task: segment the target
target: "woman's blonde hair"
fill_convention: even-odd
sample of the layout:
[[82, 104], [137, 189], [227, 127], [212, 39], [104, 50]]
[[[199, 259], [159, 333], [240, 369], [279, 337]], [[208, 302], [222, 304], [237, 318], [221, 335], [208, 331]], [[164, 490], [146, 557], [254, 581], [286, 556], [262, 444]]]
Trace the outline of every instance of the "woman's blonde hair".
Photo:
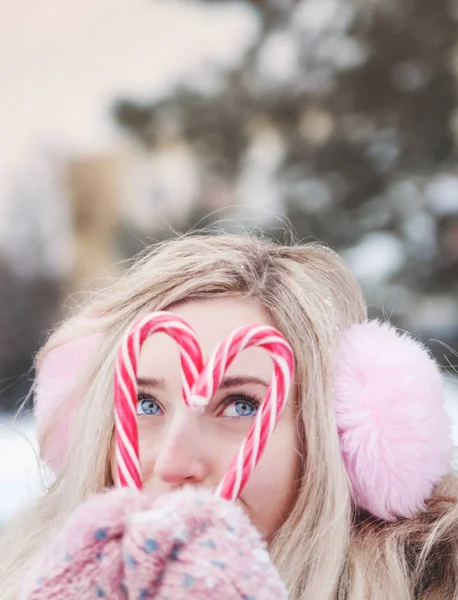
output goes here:
[[[331, 384], [334, 352], [339, 330], [366, 319], [366, 307], [360, 288], [344, 262], [332, 251], [318, 244], [282, 246], [255, 236], [221, 234], [189, 236], [157, 245], [145, 252], [116, 284], [93, 297], [77, 316], [55, 332], [38, 355], [38, 360], [62, 342], [93, 331], [101, 332], [103, 339], [80, 382], [78, 393], [84, 398], [69, 439], [69, 450], [65, 465], [56, 482], [38, 502], [20, 515], [7, 527], [0, 545], [0, 595], [3, 600], [16, 600], [20, 578], [43, 545], [74, 508], [92, 493], [112, 484], [110, 461], [114, 425], [112, 410], [114, 361], [120, 336], [138, 315], [153, 310], [162, 310], [184, 300], [224, 296], [258, 298], [278, 329], [290, 340], [297, 360], [297, 430], [302, 442], [302, 466], [297, 497], [287, 519], [270, 542], [271, 555], [288, 587], [291, 600], [431, 600], [458, 599], [458, 520], [456, 479], [452, 475], [437, 488], [424, 513], [412, 519], [388, 523], [377, 520], [353, 507], [349, 483], [341, 455], [331, 396]], [[68, 407], [62, 406], [40, 440], [44, 445]]]

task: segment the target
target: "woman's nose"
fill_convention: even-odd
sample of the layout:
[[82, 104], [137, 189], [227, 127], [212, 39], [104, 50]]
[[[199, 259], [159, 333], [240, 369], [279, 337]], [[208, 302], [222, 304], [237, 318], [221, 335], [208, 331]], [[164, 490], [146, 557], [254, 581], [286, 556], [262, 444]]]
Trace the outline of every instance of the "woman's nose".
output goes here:
[[210, 466], [205, 452], [203, 436], [199, 433], [197, 424], [189, 422], [175, 427], [171, 426], [169, 430], [165, 432], [156, 456], [153, 471], [154, 478], [172, 487], [178, 487], [185, 484], [196, 484], [203, 483], [210, 476]]

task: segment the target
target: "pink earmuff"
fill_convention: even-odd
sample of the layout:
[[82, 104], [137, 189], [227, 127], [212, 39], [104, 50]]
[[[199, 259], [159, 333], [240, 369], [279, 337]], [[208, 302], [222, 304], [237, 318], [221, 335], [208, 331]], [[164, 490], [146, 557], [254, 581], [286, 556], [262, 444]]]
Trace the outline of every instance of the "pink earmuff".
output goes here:
[[[40, 443], [41, 456], [52, 468], [56, 473], [61, 470], [66, 453], [71, 426], [80, 403], [80, 399], [76, 391], [79, 377], [83, 370], [88, 359], [99, 343], [101, 338], [100, 334], [91, 334], [75, 338], [56, 347], [46, 354], [38, 367], [35, 388], [34, 414]], [[51, 432], [47, 432], [46, 441], [40, 440], [53, 416], [58, 409], [62, 411], [58, 416], [58, 426]], [[64, 402], [66, 407], [65, 412], [61, 409]]]
[[352, 486], [356, 504], [382, 519], [392, 520], [398, 517], [411, 517], [422, 509], [425, 501], [431, 495], [433, 488], [450, 469], [451, 453], [452, 449], [450, 423], [444, 407], [443, 381], [439, 369], [425, 347], [406, 334], [401, 334], [388, 323], [370, 321], [352, 327], [343, 334], [336, 358], [334, 385], [334, 402], [343, 458]]
[[[443, 405], [443, 387], [441, 374], [435, 362], [424, 347], [406, 334], [399, 334], [390, 324], [370, 321], [355, 325], [342, 333], [334, 369], [334, 399], [336, 418], [343, 458], [352, 487], [355, 503], [375, 516], [387, 520], [411, 516], [422, 509], [424, 503], [431, 495], [433, 488], [450, 469], [451, 449], [450, 423]], [[44, 358], [38, 370], [35, 394], [35, 414], [40, 438], [56, 409], [65, 402], [68, 407], [60, 426], [49, 432], [41, 449], [42, 456], [56, 472], [60, 472], [66, 451], [71, 424], [79, 403], [75, 391], [80, 373], [100, 340], [100, 334], [91, 334], [63, 344], [50, 351]]]

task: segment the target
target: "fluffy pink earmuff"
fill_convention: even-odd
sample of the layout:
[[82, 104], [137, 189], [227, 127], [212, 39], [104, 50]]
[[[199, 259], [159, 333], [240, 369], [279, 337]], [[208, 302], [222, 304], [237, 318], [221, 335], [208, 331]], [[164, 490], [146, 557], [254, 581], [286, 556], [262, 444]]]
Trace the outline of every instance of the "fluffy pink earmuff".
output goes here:
[[[405, 334], [400, 334], [389, 324], [372, 321], [355, 325], [342, 333], [334, 367], [334, 403], [342, 453], [356, 504], [378, 518], [389, 520], [401, 517], [410, 517], [422, 509], [434, 487], [449, 470], [452, 450], [450, 423], [444, 408], [442, 374], [424, 346]], [[69, 409], [60, 425], [46, 435], [46, 444], [42, 445], [42, 456], [56, 472], [60, 471], [66, 452], [69, 433], [79, 399], [74, 395], [78, 378], [87, 360], [99, 342], [99, 335], [88, 335], [66, 343], [50, 351], [44, 358], [38, 370], [35, 399], [35, 413], [40, 438], [57, 407], [67, 404]]]
[[401, 334], [388, 323], [370, 321], [352, 327], [343, 333], [336, 357], [334, 376], [334, 402], [343, 458], [351, 482], [356, 504], [382, 519], [392, 520], [398, 517], [410, 517], [422, 510], [425, 500], [431, 496], [433, 488], [450, 469], [452, 446], [450, 421], [444, 409], [443, 380], [438, 367], [424, 346], [406, 334]]
[[[65, 457], [72, 423], [80, 403], [80, 399], [76, 390], [79, 378], [89, 358], [99, 343], [101, 338], [100, 334], [90, 334], [75, 338], [58, 346], [45, 355], [38, 367], [35, 388], [34, 412], [40, 444], [41, 456], [52, 468], [56, 472], [60, 471]], [[58, 425], [44, 437], [42, 436], [58, 409]]]

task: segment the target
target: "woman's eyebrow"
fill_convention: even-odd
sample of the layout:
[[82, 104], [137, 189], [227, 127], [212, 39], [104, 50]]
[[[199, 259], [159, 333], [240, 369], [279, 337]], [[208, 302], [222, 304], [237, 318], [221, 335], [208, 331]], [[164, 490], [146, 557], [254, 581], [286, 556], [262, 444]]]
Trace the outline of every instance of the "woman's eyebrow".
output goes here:
[[[261, 385], [268, 388], [268, 384], [265, 380], [251, 376], [233, 376], [231, 377], [225, 377], [219, 387], [223, 389], [251, 384]], [[165, 389], [165, 380], [162, 378], [140, 377], [138, 380], [138, 386], [148, 388]]]
[[219, 387], [223, 389], [240, 386], [242, 385], [253, 384], [261, 385], [268, 388], [268, 383], [262, 379], [256, 377], [250, 376], [234, 376], [232, 377], [228, 377], [224, 378], [220, 386]]
[[140, 377], [137, 381], [137, 385], [141, 387], [154, 388], [164, 389], [165, 387], [165, 379], [161, 378]]

